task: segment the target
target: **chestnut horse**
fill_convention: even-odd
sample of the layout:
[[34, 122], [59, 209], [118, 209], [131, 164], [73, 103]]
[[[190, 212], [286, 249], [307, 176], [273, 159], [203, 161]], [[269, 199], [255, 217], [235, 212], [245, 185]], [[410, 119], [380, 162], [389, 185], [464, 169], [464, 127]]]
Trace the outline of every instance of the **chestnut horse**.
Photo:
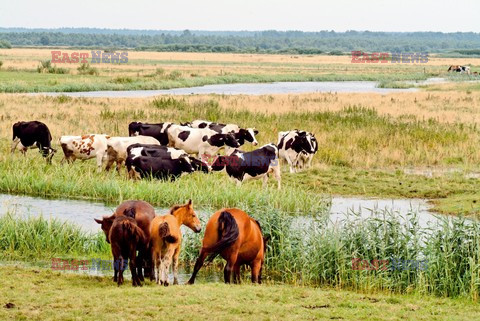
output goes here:
[[[104, 216], [101, 220], [95, 219], [96, 223], [101, 224], [101, 227], [105, 234], [107, 242], [110, 243], [109, 234], [113, 222], [116, 217], [124, 215], [134, 218], [138, 226], [144, 232], [144, 242], [140, 242], [137, 248], [139, 251], [137, 268], [137, 272], [140, 280], [144, 281], [142, 270], [142, 266], [145, 266], [145, 276], [149, 276], [151, 269], [151, 258], [149, 245], [150, 239], [150, 224], [155, 216], [155, 209], [148, 203], [143, 201], [129, 200], [131, 201], [126, 201], [119, 205], [115, 211], [111, 216]], [[115, 274], [114, 276], [114, 281], [117, 281]]]
[[125, 260], [128, 260], [132, 276], [132, 286], [142, 286], [137, 271], [137, 259], [137, 244], [141, 243], [145, 243], [145, 236], [142, 230], [138, 226], [136, 220], [133, 218], [121, 215], [123, 216], [117, 216], [114, 220], [110, 230], [108, 239], [110, 240], [112, 253], [114, 260], [114, 278], [118, 275], [117, 285], [122, 285], [124, 280], [123, 275], [126, 264]]
[[155, 217], [151, 224], [150, 231], [151, 238], [152, 260], [153, 264], [150, 278], [153, 280], [154, 271], [153, 266], [156, 270], [156, 283], [168, 286], [168, 276], [169, 268], [173, 261], [174, 284], [178, 284], [178, 258], [180, 253], [182, 237], [180, 226], [185, 225], [198, 234], [201, 230], [201, 224], [196, 214], [193, 209], [192, 200], [186, 204], [173, 206], [170, 210], [169, 214]]
[[220, 210], [213, 214], [207, 224], [201, 250], [198, 258], [195, 264], [194, 270], [188, 284], [193, 284], [198, 272], [203, 265], [205, 258], [210, 254], [212, 259], [219, 254], [227, 261], [224, 271], [224, 279], [225, 283], [230, 283], [232, 270], [234, 275], [233, 280], [235, 284], [240, 282], [240, 266], [246, 264], [251, 267], [251, 279], [253, 283], [261, 283], [261, 277], [267, 240], [263, 237], [261, 228], [259, 223], [242, 210], [234, 208]]

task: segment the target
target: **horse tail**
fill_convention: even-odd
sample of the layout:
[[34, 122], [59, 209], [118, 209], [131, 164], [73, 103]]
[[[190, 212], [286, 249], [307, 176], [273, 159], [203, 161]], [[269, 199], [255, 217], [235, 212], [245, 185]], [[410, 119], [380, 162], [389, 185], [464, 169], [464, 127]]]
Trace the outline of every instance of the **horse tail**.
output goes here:
[[178, 238], [170, 233], [170, 230], [167, 222], [164, 222], [159, 225], [159, 234], [162, 239], [169, 243], [173, 243], [177, 242]]
[[129, 220], [124, 220], [122, 223], [126, 238], [130, 240], [133, 239], [138, 243], [138, 242], [145, 243], [146, 238], [144, 233], [142, 229], [135, 224]]
[[213, 245], [209, 247], [205, 248], [206, 251], [215, 253], [219, 253], [226, 249], [234, 243], [235, 243], [239, 236], [239, 228], [232, 214], [227, 211], [223, 211], [220, 215], [218, 219], [218, 234], [219, 240]]

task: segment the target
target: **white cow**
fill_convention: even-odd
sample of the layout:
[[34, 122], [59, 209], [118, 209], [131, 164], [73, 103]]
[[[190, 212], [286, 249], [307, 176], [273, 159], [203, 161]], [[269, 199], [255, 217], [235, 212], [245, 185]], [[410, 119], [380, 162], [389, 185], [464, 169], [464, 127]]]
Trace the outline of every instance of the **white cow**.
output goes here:
[[218, 123], [202, 120], [195, 120], [185, 125], [194, 128], [207, 128], [223, 134], [232, 133], [236, 136], [235, 137], [240, 144], [243, 145], [245, 141], [251, 142], [254, 147], [258, 145], [255, 135], [259, 132], [254, 128], [242, 128], [235, 124], [224, 124]]
[[64, 153], [64, 158], [61, 162], [66, 161], [72, 164], [77, 159], [84, 160], [96, 158], [97, 166], [97, 170], [101, 172], [103, 161], [106, 161], [107, 141], [110, 137], [110, 136], [104, 134], [87, 134], [89, 135], [77, 136], [61, 136], [59, 142]]
[[313, 134], [305, 131], [295, 130], [290, 131], [279, 132], [278, 137], [278, 141], [279, 157], [286, 160], [290, 167], [290, 173], [295, 173], [306, 163], [308, 168], [311, 164], [311, 160], [318, 149], [318, 144]]
[[112, 137], [108, 139], [107, 144], [107, 162], [106, 169], [108, 172], [115, 161], [116, 163], [117, 171], [120, 171], [121, 166], [127, 158], [127, 149], [130, 145], [135, 144], [143, 144], [160, 145], [159, 141], [153, 137], [147, 136], [137, 135], [139, 136], [125, 137]]

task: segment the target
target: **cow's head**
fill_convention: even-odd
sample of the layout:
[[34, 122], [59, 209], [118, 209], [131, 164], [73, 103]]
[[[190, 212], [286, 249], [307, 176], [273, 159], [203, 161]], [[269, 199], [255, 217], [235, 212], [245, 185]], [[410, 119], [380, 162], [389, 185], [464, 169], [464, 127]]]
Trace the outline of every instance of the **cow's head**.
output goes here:
[[129, 136], [135, 136], [139, 135], [139, 130], [142, 124], [143, 123], [137, 122], [131, 122], [128, 127], [129, 131]]
[[39, 151], [46, 160], [48, 164], [51, 164], [51, 161], [54, 155], [57, 151], [57, 150], [50, 147], [41, 147], [43, 148]]
[[235, 135], [231, 133], [227, 133], [229, 134], [224, 134], [225, 138], [224, 137], [225, 143], [225, 145], [229, 147], [236, 148], [240, 147], [240, 145], [236, 138], [235, 139]]
[[238, 140], [241, 145], [246, 141], [251, 142], [253, 146], [257, 146], [259, 144], [254, 136], [258, 134], [258, 130], [257, 130], [253, 128], [249, 128], [245, 129], [241, 128], [235, 135], [236, 139]]
[[178, 158], [178, 163], [182, 172], [189, 173], [193, 173], [195, 170], [191, 163], [190, 158], [187, 156], [182, 156]]
[[314, 152], [314, 148], [312, 145], [311, 138], [312, 136], [303, 131], [298, 133], [297, 137], [295, 137], [295, 140], [298, 140], [297, 144], [301, 149], [310, 154], [313, 154]]
[[208, 140], [209, 143], [213, 146], [219, 147], [226, 146], [236, 148], [240, 146], [240, 145], [233, 133], [230, 133], [226, 134], [215, 134], [211, 136]]
[[101, 219], [94, 219], [95, 221], [96, 222], [101, 225], [102, 230], [104, 233], [105, 234], [107, 243], [110, 243], [109, 237], [109, 233], [114, 221], [115, 217], [116, 216], [112, 215], [110, 216], [105, 216]]

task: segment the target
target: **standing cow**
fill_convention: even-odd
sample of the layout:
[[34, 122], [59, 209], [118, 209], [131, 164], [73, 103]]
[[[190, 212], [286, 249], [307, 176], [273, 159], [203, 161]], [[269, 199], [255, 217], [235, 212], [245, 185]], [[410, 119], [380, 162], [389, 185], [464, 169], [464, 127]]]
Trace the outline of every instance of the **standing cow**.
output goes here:
[[127, 150], [130, 145], [137, 144], [145, 144], [160, 145], [160, 142], [156, 139], [152, 137], [139, 135], [140, 136], [126, 137], [110, 137], [107, 142], [107, 158], [106, 171], [109, 171], [114, 162], [116, 165], [117, 171], [120, 171], [121, 167], [127, 158]]
[[51, 143], [52, 137], [49, 128], [44, 123], [37, 121], [30, 121], [26, 122], [22, 121], [14, 124], [13, 127], [13, 134], [11, 150], [12, 154], [17, 149], [21, 151], [25, 155], [28, 148], [38, 148], [43, 157], [46, 159], [47, 163], [51, 163], [51, 160], [54, 155], [56, 150], [51, 147]]
[[279, 132], [278, 139], [279, 157], [286, 160], [290, 167], [290, 173], [298, 172], [300, 163], [307, 163], [307, 167], [311, 165], [311, 160], [318, 149], [318, 144], [313, 134], [305, 131], [297, 130], [293, 130], [291, 131]]
[[170, 145], [176, 148], [181, 149], [190, 154], [197, 154], [199, 158], [203, 158], [206, 156], [214, 156], [223, 147], [238, 148], [240, 145], [232, 133], [223, 134], [206, 128], [193, 128], [185, 126], [176, 125], [172, 125], [168, 131]]
[[159, 141], [161, 145], [165, 146], [169, 144], [168, 133], [168, 129], [174, 124], [170, 122], [159, 123], [155, 124], [151, 124], [138, 122], [133, 122], [129, 124], [129, 136], [135, 136], [140, 135], [153, 137]]
[[97, 171], [101, 171], [103, 162], [106, 161], [107, 151], [107, 142], [110, 136], [103, 134], [88, 134], [90, 135], [76, 136], [62, 136], [60, 139], [60, 144], [64, 153], [64, 160], [72, 164], [76, 159], [85, 160], [93, 158], [96, 158], [97, 167]]
[[245, 141], [251, 142], [253, 146], [257, 146], [258, 144], [255, 136], [258, 134], [258, 130], [251, 128], [242, 128], [235, 124], [226, 124], [218, 123], [202, 120], [195, 120], [184, 125], [194, 128], [207, 128], [215, 131], [222, 134], [233, 133], [240, 145], [244, 145]]

